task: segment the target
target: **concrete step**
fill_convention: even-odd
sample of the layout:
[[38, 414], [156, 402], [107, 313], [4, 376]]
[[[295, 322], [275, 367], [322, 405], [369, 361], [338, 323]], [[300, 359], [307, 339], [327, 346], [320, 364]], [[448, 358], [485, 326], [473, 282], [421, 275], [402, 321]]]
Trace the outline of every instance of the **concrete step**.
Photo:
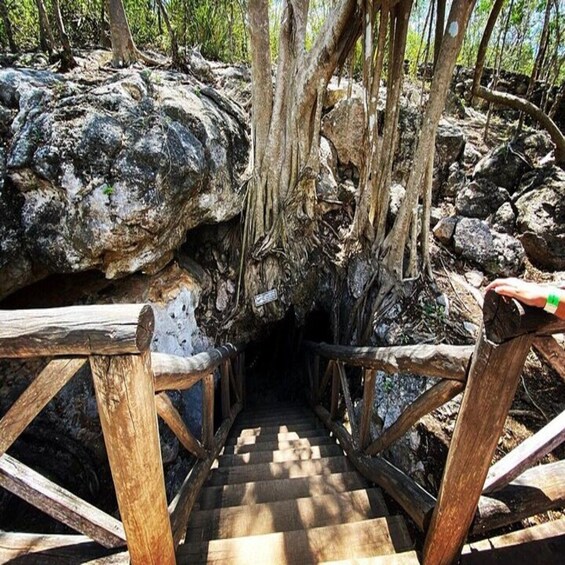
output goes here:
[[368, 488], [368, 482], [355, 471], [318, 476], [260, 481], [218, 486], [206, 486], [201, 490], [197, 505], [199, 509], [210, 509], [214, 508], [256, 504], [314, 496], [339, 493]]
[[182, 544], [177, 553], [178, 564], [198, 563], [241, 565], [267, 565], [277, 564], [306, 565], [331, 560], [343, 560], [398, 553], [412, 548], [412, 544], [407, 532], [403, 519], [397, 516], [376, 518], [359, 522], [314, 528], [307, 530], [299, 530], [252, 536]]
[[387, 515], [387, 509], [380, 490], [375, 488], [347, 492], [266, 503], [198, 511], [193, 512], [189, 522], [186, 541], [190, 542], [246, 536], [327, 526], [355, 522]]

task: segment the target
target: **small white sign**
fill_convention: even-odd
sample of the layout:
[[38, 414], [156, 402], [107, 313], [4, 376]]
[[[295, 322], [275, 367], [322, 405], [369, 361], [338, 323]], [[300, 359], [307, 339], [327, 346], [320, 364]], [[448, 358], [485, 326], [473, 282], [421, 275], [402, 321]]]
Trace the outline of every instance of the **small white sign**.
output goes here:
[[254, 299], [256, 308], [257, 307], [264, 305], [277, 300], [278, 298], [278, 294], [276, 289], [272, 289], [264, 293], [256, 295]]

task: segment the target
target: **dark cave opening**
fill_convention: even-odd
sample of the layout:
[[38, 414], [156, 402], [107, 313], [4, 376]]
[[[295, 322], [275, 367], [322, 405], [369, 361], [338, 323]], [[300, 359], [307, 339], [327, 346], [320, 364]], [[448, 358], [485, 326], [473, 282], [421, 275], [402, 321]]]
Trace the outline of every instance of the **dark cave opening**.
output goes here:
[[307, 396], [306, 352], [303, 346], [305, 341], [332, 342], [331, 320], [328, 313], [319, 308], [314, 309], [306, 318], [303, 325], [297, 323], [294, 308], [291, 308], [283, 319], [270, 325], [264, 332], [263, 337], [249, 344], [246, 350], [246, 400], [249, 407], [259, 407], [263, 404], [271, 405], [284, 402], [307, 403]]

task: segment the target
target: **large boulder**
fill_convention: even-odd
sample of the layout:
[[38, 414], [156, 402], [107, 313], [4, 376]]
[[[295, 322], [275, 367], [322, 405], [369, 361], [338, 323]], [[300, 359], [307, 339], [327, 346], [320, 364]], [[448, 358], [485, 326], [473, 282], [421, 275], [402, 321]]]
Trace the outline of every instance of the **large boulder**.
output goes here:
[[525, 252], [519, 240], [507, 234], [492, 231], [486, 222], [475, 218], [460, 218], [457, 222], [453, 236], [454, 249], [462, 258], [472, 261], [488, 272], [494, 275], [510, 276], [518, 274], [522, 269], [525, 258]]
[[517, 232], [521, 234], [520, 239], [531, 262], [541, 268], [561, 270], [565, 268], [565, 171], [557, 167], [548, 167], [533, 172], [526, 176], [523, 180], [516, 195], [515, 205], [517, 210], [517, 219], [516, 224]]
[[469, 184], [460, 190], [457, 194], [455, 201], [456, 210], [459, 214], [464, 216], [485, 219], [496, 211], [506, 202], [510, 200], [510, 195], [507, 190], [494, 184], [486, 179], [480, 179]]
[[174, 251], [185, 240], [187, 231], [201, 224], [225, 221], [241, 211], [243, 196], [240, 189], [240, 177], [246, 166], [249, 146], [243, 110], [211, 88], [192, 86], [179, 82], [177, 74], [158, 71], [124, 71], [97, 85], [81, 85], [60, 79], [47, 72], [0, 70], [0, 100], [5, 107], [17, 114], [12, 123], [6, 149], [4, 186], [0, 193], [0, 209], [9, 211], [0, 220], [0, 233], [4, 235], [0, 249], [0, 297], [48, 273], [82, 271], [99, 268], [110, 279], [139, 271], [154, 273], [171, 260]]
[[362, 136], [361, 134], [364, 130], [365, 114], [362, 100], [358, 97], [353, 97], [349, 98], [341, 99], [334, 105], [336, 106], [322, 119], [321, 131], [324, 136], [331, 141], [337, 152], [339, 162], [344, 165], [352, 164], [358, 168], [360, 167], [362, 151]]
[[441, 169], [448, 169], [450, 165], [459, 160], [463, 153], [466, 140], [465, 134], [462, 128], [452, 122], [442, 119], [439, 124], [436, 135], [435, 147], [436, 151], [435, 160], [435, 164]]

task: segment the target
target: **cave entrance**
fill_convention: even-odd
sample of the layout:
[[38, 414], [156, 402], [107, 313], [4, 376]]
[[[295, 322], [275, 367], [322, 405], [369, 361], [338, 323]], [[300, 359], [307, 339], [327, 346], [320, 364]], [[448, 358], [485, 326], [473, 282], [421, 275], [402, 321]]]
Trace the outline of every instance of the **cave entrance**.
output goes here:
[[304, 340], [332, 342], [332, 338], [330, 317], [324, 310], [315, 309], [307, 316], [304, 325], [297, 324], [294, 310], [292, 307], [283, 319], [267, 328], [264, 333], [264, 337], [249, 344], [246, 350], [246, 404], [252, 408], [263, 405], [287, 402], [307, 403], [306, 386], [308, 378], [305, 372], [305, 353], [302, 346]]

